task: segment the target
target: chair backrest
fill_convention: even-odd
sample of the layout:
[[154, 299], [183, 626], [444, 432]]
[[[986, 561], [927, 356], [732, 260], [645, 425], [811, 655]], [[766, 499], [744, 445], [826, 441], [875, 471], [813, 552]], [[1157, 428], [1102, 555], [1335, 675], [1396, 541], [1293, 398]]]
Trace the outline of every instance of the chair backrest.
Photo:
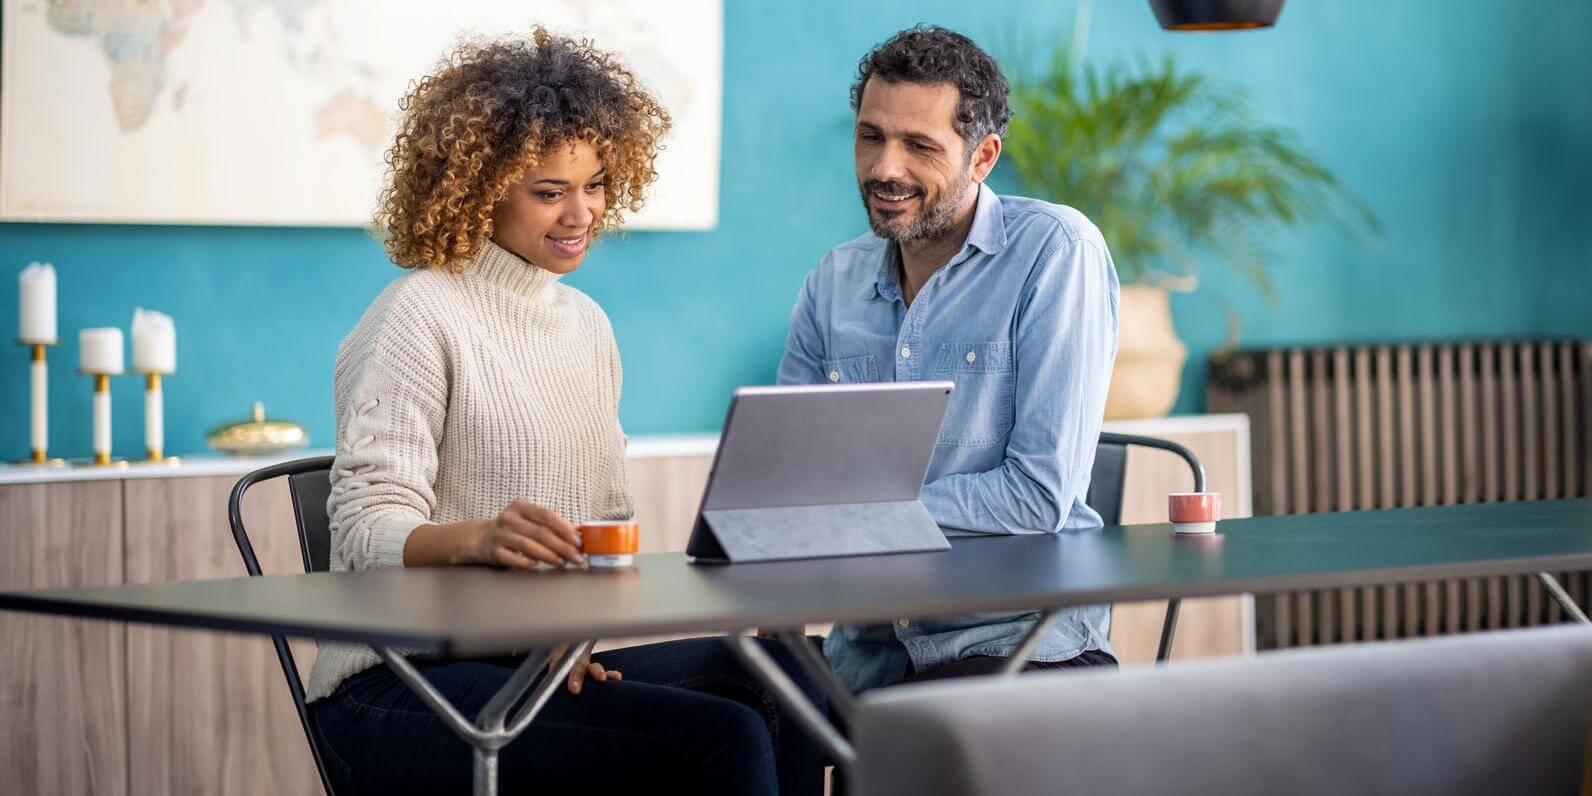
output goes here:
[[1206, 486], [1205, 473], [1197, 458], [1188, 448], [1177, 443], [1156, 438], [1106, 432], [1100, 435], [1086, 499], [1087, 504], [1099, 514], [1104, 524], [1108, 526], [1121, 524], [1128, 446], [1139, 446], [1169, 451], [1181, 457], [1189, 465], [1194, 482], [1193, 491], [1204, 491]]
[[331, 457], [324, 457], [326, 461], [326, 467], [288, 475], [289, 488], [299, 534], [300, 546], [306, 572], [329, 572], [330, 535], [327, 508], [331, 488], [330, 479]]
[[[229, 497], [228, 512], [232, 534], [250, 576], [259, 576], [263, 573], [242, 519], [241, 508], [246, 491], [256, 484], [277, 478], [287, 478], [297, 529], [301, 554], [306, 572], [329, 571], [329, 519], [326, 510], [333, 456], [323, 456], [296, 460], [270, 466], [247, 474], [237, 482]], [[308, 715], [305, 688], [286, 637], [272, 636], [273, 642], [325, 792], [330, 795], [335, 793], [322, 756], [319, 740]]]
[[1127, 449], [1126, 445], [1101, 441], [1097, 446], [1086, 501], [1099, 515], [1106, 526], [1119, 525], [1124, 492]]
[[250, 576], [260, 576], [262, 572], [242, 519], [241, 506], [246, 491], [261, 482], [287, 477], [305, 572], [329, 571], [329, 518], [325, 512], [330, 489], [330, 473], [335, 457], [323, 456], [287, 461], [254, 471], [244, 476], [236, 483], [229, 497], [228, 514], [233, 536]]
[[1592, 630], [1580, 625], [1310, 650], [1108, 672], [1043, 672], [1012, 679], [980, 678], [877, 690], [864, 699], [853, 722], [859, 758], [856, 792], [864, 796], [1051, 793], [1061, 786], [1078, 793], [1355, 794], [1443, 793], [1452, 796], [1509, 793], [1575, 793], [1580, 786], [1592, 709]]

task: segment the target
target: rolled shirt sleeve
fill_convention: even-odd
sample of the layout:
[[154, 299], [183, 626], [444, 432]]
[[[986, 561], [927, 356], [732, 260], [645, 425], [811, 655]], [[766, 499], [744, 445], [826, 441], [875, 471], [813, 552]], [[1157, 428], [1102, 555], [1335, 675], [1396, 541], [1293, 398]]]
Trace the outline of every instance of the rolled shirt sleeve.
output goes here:
[[921, 500], [941, 527], [989, 533], [1057, 532], [1067, 527], [1072, 517], [1093, 515], [1083, 503], [1090, 478], [1117, 341], [1118, 284], [1109, 254], [1092, 240], [1057, 238], [1039, 259], [1023, 290], [1015, 332], [1015, 420], [1001, 465], [989, 471], [946, 475], [924, 485]]

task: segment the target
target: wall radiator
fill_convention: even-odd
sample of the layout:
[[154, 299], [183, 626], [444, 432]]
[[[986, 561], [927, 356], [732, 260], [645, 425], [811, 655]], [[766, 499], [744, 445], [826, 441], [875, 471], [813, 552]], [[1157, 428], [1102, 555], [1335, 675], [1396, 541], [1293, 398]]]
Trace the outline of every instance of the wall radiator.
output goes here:
[[[1251, 418], [1255, 515], [1288, 514], [1585, 496], [1592, 493], [1592, 384], [1592, 345], [1584, 341], [1509, 341], [1239, 350], [1211, 357], [1207, 397], [1209, 412], [1246, 412]], [[1534, 577], [1524, 576], [1426, 582], [1278, 594], [1256, 597], [1256, 640], [1259, 649], [1443, 634], [1562, 621], [1564, 612]], [[1574, 601], [1586, 608], [1592, 595], [1588, 572], [1556, 573]]]

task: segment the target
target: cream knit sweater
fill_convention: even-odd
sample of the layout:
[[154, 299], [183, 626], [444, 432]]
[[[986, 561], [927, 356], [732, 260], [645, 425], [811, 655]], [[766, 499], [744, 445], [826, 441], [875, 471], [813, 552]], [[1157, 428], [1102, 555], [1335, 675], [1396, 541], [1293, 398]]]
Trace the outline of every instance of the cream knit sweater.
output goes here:
[[[624, 463], [625, 439], [616, 416], [621, 384], [620, 360], [607, 317], [590, 298], [488, 240], [463, 274], [425, 268], [398, 277], [374, 302], [339, 348], [334, 377], [337, 444], [329, 503], [332, 571], [401, 567], [406, 538], [418, 525], [494, 517], [514, 499], [548, 507], [568, 520], [629, 518], [632, 504]], [[307, 686], [310, 700], [329, 696], [346, 678], [377, 664], [380, 659], [366, 646], [322, 643]]]

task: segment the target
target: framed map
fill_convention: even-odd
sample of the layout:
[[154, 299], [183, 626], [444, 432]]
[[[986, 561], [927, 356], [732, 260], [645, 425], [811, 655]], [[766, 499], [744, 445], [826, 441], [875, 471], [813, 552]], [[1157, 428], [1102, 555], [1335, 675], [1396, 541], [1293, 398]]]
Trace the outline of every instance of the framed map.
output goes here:
[[706, 229], [716, 225], [722, 94], [722, 0], [462, 0], [410, 2], [372, 0], [0, 0], [0, 220], [184, 224], [365, 225], [371, 221], [399, 100], [411, 81], [429, 72], [463, 37], [528, 34], [533, 24], [593, 39], [601, 47], [617, 52], [669, 110], [675, 124], [657, 164], [660, 175], [645, 210], [630, 221], [630, 228]]

